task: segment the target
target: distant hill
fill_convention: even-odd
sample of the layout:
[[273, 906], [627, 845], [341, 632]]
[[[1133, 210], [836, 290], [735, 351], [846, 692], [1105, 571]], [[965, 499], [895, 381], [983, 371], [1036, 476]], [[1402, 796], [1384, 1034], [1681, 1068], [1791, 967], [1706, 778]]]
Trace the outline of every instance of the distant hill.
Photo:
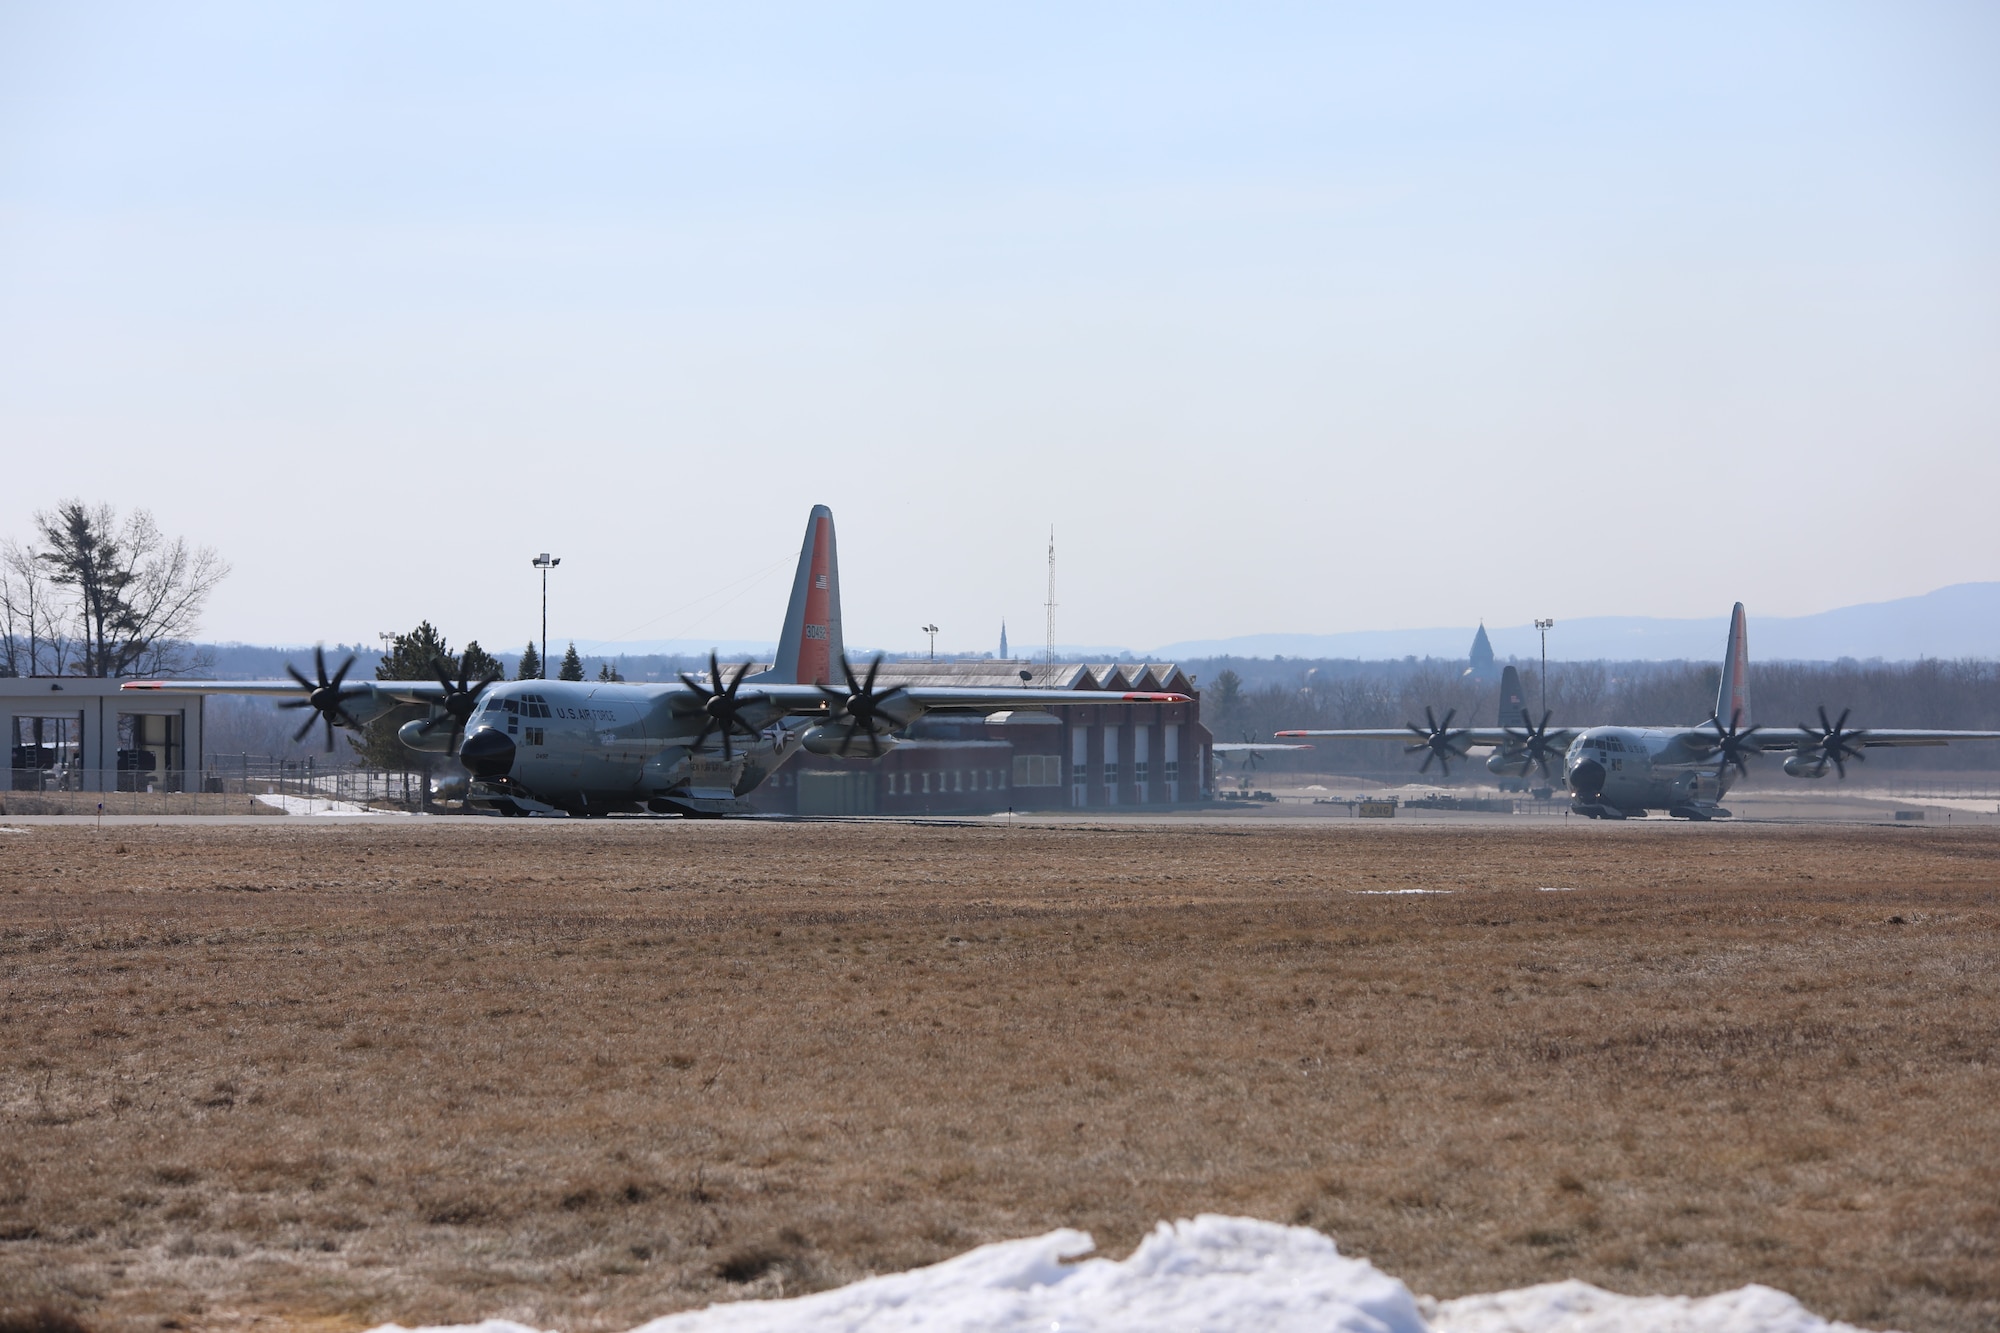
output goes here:
[[[1754, 660], [1830, 661], [1839, 659], [2000, 658], [2000, 581], [1953, 585], [1919, 596], [1852, 606], [1800, 617], [1759, 616], [1754, 605], [1748, 606], [1750, 647]], [[1152, 660], [1180, 660], [1218, 656], [1389, 659], [1411, 655], [1458, 659], [1466, 656], [1476, 627], [1461, 627], [1326, 634], [1265, 634], [1169, 644], [1147, 655]], [[1712, 618], [1588, 617], [1560, 621], [1547, 640], [1551, 660], [1719, 660], [1728, 628], [1726, 610]], [[1497, 656], [1527, 659], [1539, 655], [1539, 635], [1532, 625], [1486, 629]]]

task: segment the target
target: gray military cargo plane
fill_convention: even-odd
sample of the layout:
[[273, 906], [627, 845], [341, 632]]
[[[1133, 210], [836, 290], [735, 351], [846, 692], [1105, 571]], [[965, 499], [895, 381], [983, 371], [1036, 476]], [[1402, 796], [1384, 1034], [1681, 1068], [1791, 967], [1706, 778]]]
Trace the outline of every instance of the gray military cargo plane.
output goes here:
[[408, 704], [428, 705], [429, 716], [404, 724], [398, 737], [412, 748], [456, 756], [469, 772], [468, 802], [505, 814], [603, 815], [646, 811], [706, 816], [749, 813], [743, 799], [800, 748], [819, 754], [881, 756], [898, 743], [896, 734], [930, 710], [1029, 710], [1048, 704], [1124, 701], [1184, 702], [1178, 694], [915, 686], [876, 687], [880, 657], [859, 676], [844, 653], [833, 518], [826, 506], [811, 511], [776, 659], [762, 672], [746, 662], [727, 674], [712, 653], [706, 677], [683, 674], [674, 685], [451, 678], [440, 668], [438, 681], [347, 681], [352, 656], [329, 676], [323, 651], [315, 651], [315, 679], [289, 667], [292, 681], [142, 681], [125, 684], [127, 690], [294, 696], [280, 706], [312, 710], [298, 737], [323, 721], [330, 751], [336, 724], [357, 729]]
[[1846, 728], [1849, 710], [1830, 722], [1825, 707], [1818, 709], [1819, 726], [1767, 727], [1750, 724], [1747, 625], [1742, 603], [1733, 609], [1715, 710], [1706, 722], [1692, 726], [1614, 726], [1551, 728], [1546, 710], [1538, 726], [1523, 706], [1520, 726], [1452, 728], [1453, 710], [1440, 722], [1428, 707], [1425, 726], [1410, 722], [1404, 729], [1290, 730], [1276, 736], [1404, 742], [1407, 754], [1423, 753], [1422, 773], [1436, 760], [1448, 776], [1452, 761], [1465, 759], [1468, 746], [1492, 746], [1486, 767], [1495, 774], [1549, 773], [1550, 761], [1560, 759], [1574, 812], [1595, 818], [1622, 819], [1657, 809], [1679, 818], [1703, 820], [1730, 815], [1719, 803], [1737, 777], [1747, 775], [1747, 757], [1789, 751], [1781, 769], [1793, 778], [1819, 779], [1831, 768], [1844, 780], [1847, 762], [1865, 759], [1865, 750], [1880, 747], [1943, 746], [1953, 741], [2000, 740], [2000, 732]]

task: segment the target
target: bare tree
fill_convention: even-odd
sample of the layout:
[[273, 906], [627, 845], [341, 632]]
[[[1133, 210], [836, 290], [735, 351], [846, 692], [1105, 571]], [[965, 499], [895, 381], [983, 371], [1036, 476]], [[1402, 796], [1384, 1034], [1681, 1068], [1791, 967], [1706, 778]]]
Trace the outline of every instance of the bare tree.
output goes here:
[[48, 676], [65, 674], [75, 644], [67, 629], [68, 614], [35, 553], [10, 539], [0, 543], [0, 676]]
[[189, 668], [188, 641], [209, 594], [230, 570], [213, 549], [192, 547], [183, 539], [166, 539], [148, 512], [136, 509], [121, 521], [113, 507], [71, 500], [35, 516], [43, 548], [26, 553], [31, 559], [14, 561], [21, 548], [9, 543], [9, 563], [38, 568], [43, 591], [64, 590], [69, 604], [51, 619], [72, 646], [66, 665], [77, 675], [108, 677], [142, 672], [164, 674]]

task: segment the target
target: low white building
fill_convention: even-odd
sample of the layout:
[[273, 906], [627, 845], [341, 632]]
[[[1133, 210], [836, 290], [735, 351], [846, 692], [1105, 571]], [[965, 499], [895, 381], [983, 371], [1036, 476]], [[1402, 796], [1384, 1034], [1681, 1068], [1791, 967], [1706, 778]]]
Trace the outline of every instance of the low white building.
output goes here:
[[203, 695], [168, 690], [121, 692], [122, 680], [73, 677], [0, 677], [0, 734], [8, 738], [9, 790], [190, 791], [198, 789], [203, 765]]

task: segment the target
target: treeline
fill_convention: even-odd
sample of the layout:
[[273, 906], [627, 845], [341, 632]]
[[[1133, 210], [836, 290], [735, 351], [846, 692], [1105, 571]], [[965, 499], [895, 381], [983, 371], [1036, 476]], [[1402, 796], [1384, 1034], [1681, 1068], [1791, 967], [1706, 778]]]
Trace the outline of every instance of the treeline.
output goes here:
[[[1290, 680], [1246, 687], [1240, 674], [1227, 667], [1201, 684], [1204, 720], [1218, 740], [1268, 740], [1279, 729], [1399, 727], [1412, 720], [1421, 724], [1428, 705], [1440, 721], [1454, 709], [1453, 726], [1500, 724], [1497, 684], [1464, 674], [1464, 663], [1391, 663], [1380, 673], [1295, 667]], [[1984, 660], [1922, 660], [1904, 663], [1752, 663], [1750, 688], [1753, 722], [1783, 726], [1815, 721], [1822, 704], [1834, 717], [1851, 708], [1849, 726], [2000, 730], [2000, 663]], [[1553, 725], [1681, 725], [1701, 722], [1712, 713], [1721, 674], [1718, 664], [1679, 662], [1551, 663], [1546, 698]], [[2000, 743], [1899, 752], [1873, 751], [1868, 762], [1878, 768], [2000, 769]], [[1273, 756], [1272, 763], [1287, 768], [1381, 771], [1395, 766], [1385, 746], [1324, 743], [1311, 755]], [[1532, 715], [1540, 720], [1543, 694], [1538, 663], [1517, 664]]]

